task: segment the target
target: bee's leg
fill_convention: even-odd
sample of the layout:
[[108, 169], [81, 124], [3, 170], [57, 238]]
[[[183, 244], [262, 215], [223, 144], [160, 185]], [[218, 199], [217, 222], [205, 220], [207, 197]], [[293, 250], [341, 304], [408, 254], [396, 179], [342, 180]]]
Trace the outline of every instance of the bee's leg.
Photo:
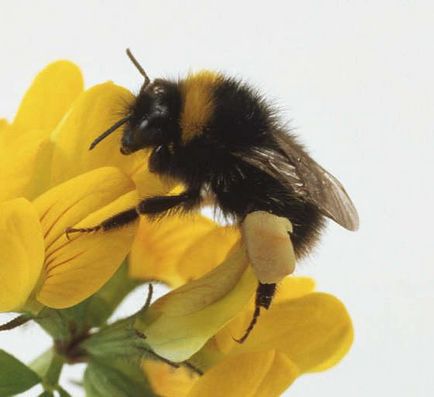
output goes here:
[[117, 214], [105, 220], [101, 223], [92, 227], [84, 228], [67, 228], [65, 232], [68, 238], [71, 233], [88, 233], [100, 231], [107, 231], [124, 226], [136, 220], [140, 214], [152, 216], [159, 215], [163, 215], [165, 212], [175, 208], [190, 209], [200, 202], [200, 190], [189, 190], [178, 195], [166, 196], [158, 196], [147, 198], [141, 201], [136, 208], [132, 208]]
[[261, 308], [269, 309], [276, 290], [276, 284], [267, 284], [259, 283], [256, 292], [255, 308], [252, 319], [247, 328], [243, 336], [239, 339], [235, 339], [235, 341], [241, 344], [246, 340], [251, 332], [254, 328], [260, 315]]
[[167, 211], [174, 210], [188, 210], [194, 207], [200, 203], [201, 198], [199, 189], [185, 191], [177, 195], [165, 196], [157, 196], [144, 199], [137, 205], [137, 212], [142, 215], [155, 216], [164, 215]]
[[99, 224], [92, 227], [84, 228], [74, 228], [70, 227], [65, 230], [66, 235], [68, 239], [71, 233], [89, 233], [99, 231], [106, 231], [118, 228], [126, 225], [136, 220], [139, 216], [136, 208], [132, 208], [111, 216], [113, 217], [108, 218]]

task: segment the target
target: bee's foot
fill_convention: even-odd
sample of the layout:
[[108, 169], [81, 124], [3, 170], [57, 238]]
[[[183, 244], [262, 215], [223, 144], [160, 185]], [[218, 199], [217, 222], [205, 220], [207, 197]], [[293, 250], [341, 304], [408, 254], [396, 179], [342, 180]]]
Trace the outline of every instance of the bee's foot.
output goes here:
[[101, 229], [101, 226], [93, 226], [95, 227], [83, 228], [75, 228], [69, 227], [65, 229], [65, 233], [68, 240], [70, 240], [70, 234], [77, 233], [91, 233], [96, 232]]

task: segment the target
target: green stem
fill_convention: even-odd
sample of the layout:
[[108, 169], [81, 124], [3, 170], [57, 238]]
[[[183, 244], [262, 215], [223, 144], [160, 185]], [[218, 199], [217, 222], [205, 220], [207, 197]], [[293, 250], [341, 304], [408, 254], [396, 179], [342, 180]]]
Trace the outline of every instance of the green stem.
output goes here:
[[64, 360], [62, 356], [57, 353], [54, 348], [50, 348], [33, 361], [29, 366], [39, 375], [43, 382], [44, 388], [47, 391], [53, 391], [57, 389], [59, 380], [61, 373], [62, 368], [64, 364]]
[[44, 385], [48, 386], [50, 390], [57, 387], [60, 376], [64, 363], [63, 357], [53, 351], [53, 355], [50, 364], [46, 373], [43, 379]]

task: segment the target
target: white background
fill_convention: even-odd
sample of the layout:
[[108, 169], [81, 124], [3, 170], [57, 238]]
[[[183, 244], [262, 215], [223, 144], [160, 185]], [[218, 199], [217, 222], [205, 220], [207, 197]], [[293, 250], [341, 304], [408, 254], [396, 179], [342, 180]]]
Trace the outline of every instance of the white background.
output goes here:
[[[301, 377], [285, 395], [296, 397], [323, 396], [413, 396], [434, 396], [433, 363], [434, 355], [434, 288], [432, 214], [433, 195], [434, 63], [434, 4], [430, 1], [202, 1], [17, 1], [1, 0], [0, 5], [0, 114], [12, 118], [23, 93], [37, 71], [50, 61], [62, 58], [72, 59], [81, 66], [88, 86], [110, 79], [133, 90], [138, 90], [141, 79], [123, 53], [130, 46], [151, 76], [181, 76], [190, 70], [212, 68], [245, 78], [259, 87], [281, 106], [314, 157], [345, 184], [360, 212], [361, 228], [358, 233], [350, 233], [331, 223], [316, 253], [298, 268], [298, 274], [315, 276], [319, 289], [335, 294], [345, 302], [353, 318], [356, 335], [351, 353], [333, 371]], [[20, 331], [0, 335], [0, 346], [28, 360], [44, 349], [47, 339], [32, 326]]]

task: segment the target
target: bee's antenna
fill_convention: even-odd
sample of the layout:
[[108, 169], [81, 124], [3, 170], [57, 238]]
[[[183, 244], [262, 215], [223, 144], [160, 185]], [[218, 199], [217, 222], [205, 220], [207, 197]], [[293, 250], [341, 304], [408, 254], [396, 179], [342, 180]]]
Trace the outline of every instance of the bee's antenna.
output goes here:
[[144, 77], [144, 83], [143, 87], [145, 87], [150, 83], [150, 79], [146, 73], [144, 69], [137, 60], [132, 53], [128, 47], [126, 50], [126, 53], [129, 58], [134, 65], [138, 70], [140, 74]]
[[131, 116], [129, 114], [128, 116], [121, 119], [114, 124], [107, 130], [104, 132], [93, 141], [89, 147], [89, 151], [95, 148], [95, 146], [108, 136], [115, 131], [129, 120], [130, 120]]

